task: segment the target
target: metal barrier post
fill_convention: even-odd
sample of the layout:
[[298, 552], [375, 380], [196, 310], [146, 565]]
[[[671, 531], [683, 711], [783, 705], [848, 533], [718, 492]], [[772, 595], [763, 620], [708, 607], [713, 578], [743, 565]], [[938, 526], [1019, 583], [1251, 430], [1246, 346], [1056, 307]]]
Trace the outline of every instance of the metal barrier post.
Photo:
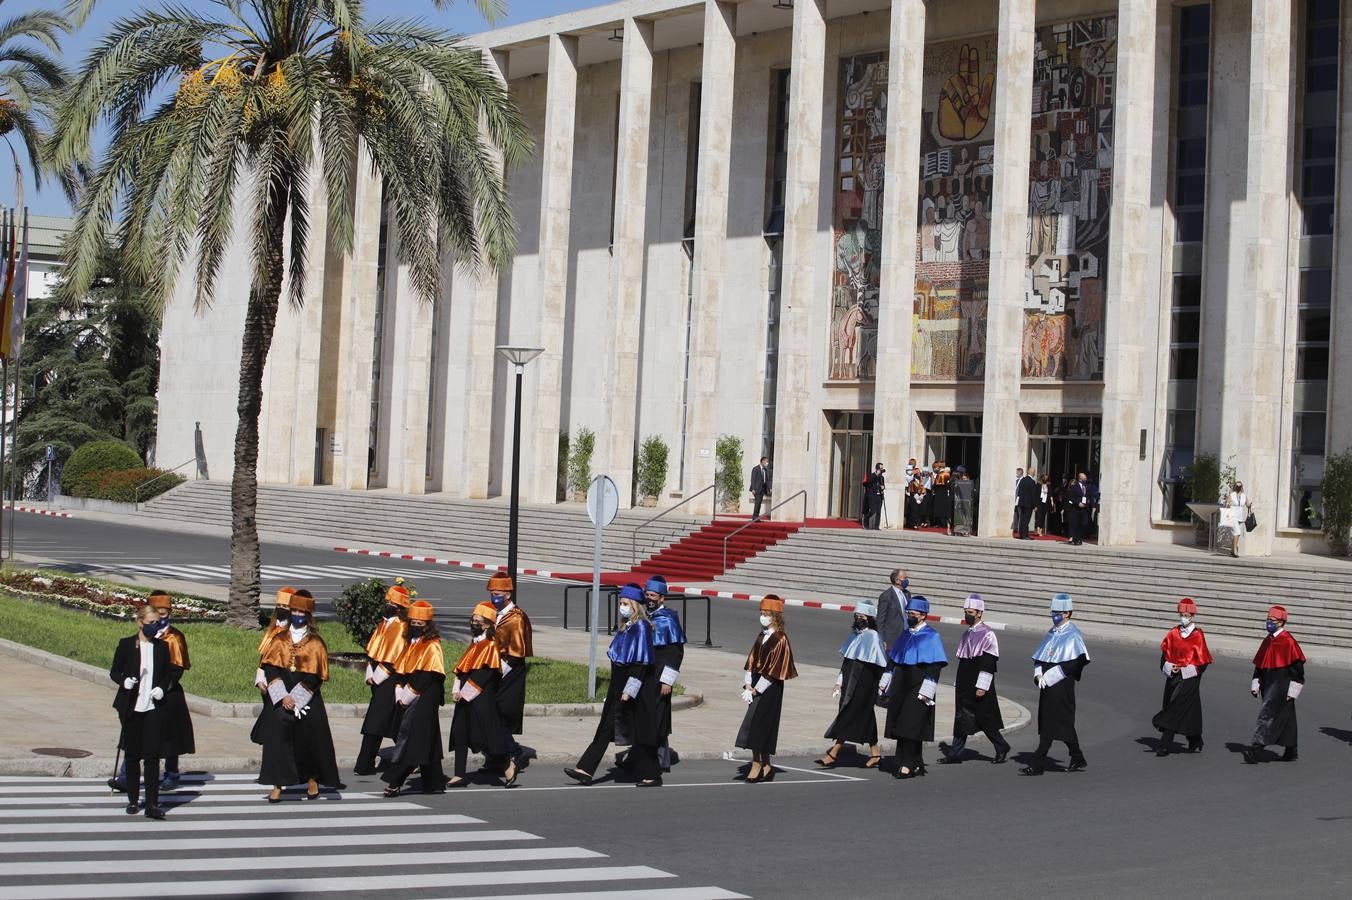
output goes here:
[[704, 646], [710, 648], [714, 647], [711, 637], [711, 597], [705, 594], [706, 608], [706, 634]]

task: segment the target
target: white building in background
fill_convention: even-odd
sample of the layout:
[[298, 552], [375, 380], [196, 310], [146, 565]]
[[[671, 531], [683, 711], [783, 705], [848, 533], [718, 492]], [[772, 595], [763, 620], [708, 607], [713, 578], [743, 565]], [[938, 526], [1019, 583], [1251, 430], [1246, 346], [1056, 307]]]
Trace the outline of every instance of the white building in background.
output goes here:
[[[611, 473], [628, 497], [637, 442], [660, 434], [673, 452], [666, 504], [712, 483], [717, 436], [741, 437], [748, 467], [763, 451], [774, 458], [776, 501], [804, 491], [809, 516], [857, 516], [860, 478], [876, 459], [899, 475], [907, 457], [965, 465], [982, 483], [981, 533], [1008, 534], [1014, 467], [1030, 465], [1059, 479], [1082, 466], [1101, 487], [1100, 543], [1191, 540], [1176, 480], [1195, 453], [1214, 453], [1235, 465], [1258, 515], [1245, 552], [1322, 548], [1309, 519], [1326, 453], [1352, 447], [1352, 276], [1352, 228], [1337, 227], [1352, 204], [1349, 71], [1352, 14], [1336, 0], [704, 0], [633, 0], [505, 28], [475, 37], [507, 81], [539, 144], [534, 160], [508, 174], [520, 227], [519, 254], [509, 270], [477, 282], [452, 269], [435, 306], [414, 299], [370, 177], [356, 184], [357, 240], [350, 257], [328, 259], [314, 237], [306, 306], [282, 311], [266, 375], [260, 481], [484, 498], [505, 494], [510, 455], [511, 376], [492, 348], [502, 342], [546, 348], [526, 370], [522, 496], [532, 503], [556, 501], [560, 433], [597, 432], [593, 471]], [[196, 316], [186, 284], [164, 320], [159, 442], [164, 459], [191, 458], [194, 423], [200, 421], [213, 474], [228, 476], [235, 425], [236, 377], [248, 268], [238, 249], [212, 310]], [[900, 522], [899, 477], [889, 495], [893, 526]]]

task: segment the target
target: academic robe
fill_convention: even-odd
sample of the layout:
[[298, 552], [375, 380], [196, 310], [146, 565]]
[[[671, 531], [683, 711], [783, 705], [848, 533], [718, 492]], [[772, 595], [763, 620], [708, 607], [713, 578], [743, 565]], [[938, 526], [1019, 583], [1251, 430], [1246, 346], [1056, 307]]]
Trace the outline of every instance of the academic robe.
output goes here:
[[397, 685], [416, 692], [416, 698], [401, 710], [390, 764], [385, 779], [390, 784], [400, 783], [390, 777], [441, 759], [443, 755], [438, 711], [444, 702], [444, 684], [446, 677], [442, 646], [439, 637], [419, 639], [409, 642], [395, 665]]
[[[119, 715], [121, 727], [118, 746], [132, 762], [144, 758], [162, 758], [166, 755], [172, 755], [174, 744], [169, 729], [163, 700], [155, 702], [151, 710], [139, 716], [135, 712], [140, 683], [129, 689], [123, 686], [127, 677], [142, 678], [140, 648], [137, 636], [132, 635], [119, 640], [108, 676], [118, 686], [112, 705]], [[152, 641], [152, 687], [158, 687], [167, 696], [176, 683], [175, 669], [170, 665], [168, 648], [162, 641]]]
[[1213, 660], [1201, 629], [1193, 626], [1185, 636], [1177, 625], [1167, 633], [1161, 644], [1160, 666], [1162, 671], [1167, 671], [1161, 711], [1153, 717], [1152, 724], [1158, 731], [1178, 733], [1195, 739], [1203, 733], [1203, 721], [1200, 688], [1201, 676]]
[[644, 680], [645, 702], [651, 703], [656, 711], [656, 726], [659, 745], [664, 744], [672, 732], [672, 694], [662, 695], [661, 684], [675, 685], [682, 664], [686, 639], [678, 614], [664, 604], [651, 613], [652, 637], [651, 660], [653, 677]]
[[[981, 732], [992, 734], [1001, 731], [1004, 726], [994, 682], [998, 666], [999, 652], [998, 640], [994, 631], [983, 622], [966, 630], [961, 638], [957, 652], [958, 663], [955, 684], [955, 700], [956, 706], [954, 730], [955, 736], [969, 736]], [[982, 697], [977, 696], [978, 689], [986, 691]]]
[[1033, 656], [1035, 679], [1043, 679], [1043, 686], [1040, 691], [1038, 709], [1038, 732], [1040, 736], [1070, 744], [1077, 744], [1075, 687], [1090, 659], [1081, 634], [1072, 622], [1066, 621], [1049, 630]]
[[479, 692], [470, 699], [463, 694], [455, 702], [448, 749], [453, 751], [460, 746], [490, 756], [506, 754], [508, 750], [507, 734], [498, 709], [497, 693], [501, 681], [500, 660], [497, 645], [492, 639], [485, 637], [470, 643], [454, 667], [453, 695], [470, 683]]
[[[595, 738], [606, 738], [617, 746], [645, 745], [654, 747], [660, 744], [658, 711], [653, 690], [643, 690], [649, 681], [655, 681], [652, 663], [652, 625], [648, 620], [640, 619], [629, 623], [615, 633], [607, 652], [611, 665], [610, 680]], [[636, 679], [638, 684], [629, 701], [623, 701], [622, 696], [631, 679]]]
[[877, 721], [874, 705], [879, 682], [888, 662], [881, 638], [876, 630], [867, 628], [862, 631], [852, 633], [840, 650], [843, 660], [837, 681], [840, 691], [837, 714], [823, 736], [831, 740], [874, 745], [878, 741]]
[[407, 622], [396, 616], [380, 621], [365, 647], [368, 669], [372, 673], [381, 670], [388, 676], [379, 684], [370, 685], [371, 696], [361, 728], [361, 734], [384, 737], [396, 737], [399, 717], [395, 697], [395, 688], [397, 683], [395, 667], [407, 646]]
[[790, 643], [785, 632], [775, 630], [757, 635], [744, 666], [749, 678], [747, 685], [755, 694], [748, 708], [736, 739], [736, 746], [761, 754], [775, 754], [782, 710], [784, 682], [797, 676]]
[[194, 732], [185, 692], [181, 684], [182, 675], [191, 668], [186, 637], [176, 627], [169, 625], [157, 634], [156, 640], [164, 642], [169, 652], [169, 665], [171, 669], [171, 689], [167, 691], [163, 703], [165, 722], [165, 739], [173, 747], [173, 752], [167, 755], [187, 755], [195, 753], [195, 743]]
[[278, 785], [296, 784], [312, 778], [323, 785], [341, 786], [331, 731], [322, 696], [322, 684], [328, 680], [328, 652], [322, 637], [311, 627], [300, 642], [293, 642], [289, 630], [275, 637], [266, 647], [262, 666], [266, 684], [278, 681], [289, 694], [299, 683], [313, 693], [301, 718], [265, 693], [262, 708], [251, 735], [254, 742], [263, 745], [259, 784]]
[[493, 639], [497, 645], [501, 661], [510, 665], [510, 670], [502, 678], [497, 691], [497, 703], [503, 723], [510, 734], [522, 734], [526, 693], [527, 659], [533, 655], [531, 622], [519, 607], [513, 606], [500, 615], [495, 626]]
[[889, 671], [892, 675], [888, 691], [888, 711], [884, 734], [888, 738], [926, 742], [934, 740], [935, 720], [934, 693], [927, 700], [921, 697], [922, 688], [936, 691], [940, 672], [948, 663], [939, 633], [925, 623], [918, 629], [907, 629], [891, 650]]
[[1294, 637], [1284, 628], [1264, 638], [1254, 659], [1253, 683], [1258, 691], [1261, 702], [1252, 743], [1259, 745], [1278, 745], [1288, 748], [1296, 748], [1298, 735], [1295, 699], [1303, 689], [1305, 656]]

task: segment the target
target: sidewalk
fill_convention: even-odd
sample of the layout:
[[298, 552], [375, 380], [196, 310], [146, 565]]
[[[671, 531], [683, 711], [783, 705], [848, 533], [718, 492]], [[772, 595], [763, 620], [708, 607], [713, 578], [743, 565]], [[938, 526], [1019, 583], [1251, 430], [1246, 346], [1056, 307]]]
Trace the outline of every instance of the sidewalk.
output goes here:
[[[98, 777], [110, 773], [118, 735], [117, 717], [111, 707], [114, 685], [99, 685], [49, 667], [0, 655], [0, 682], [13, 687], [0, 696], [0, 720], [24, 725], [0, 733], [0, 775], [62, 775], [72, 777]], [[732, 746], [746, 708], [741, 699], [743, 654], [690, 646], [687, 650], [681, 679], [689, 691], [703, 695], [703, 703], [675, 714], [672, 744], [685, 759], [705, 759], [748, 755]], [[821, 736], [836, 712], [836, 702], [831, 695], [836, 669], [800, 664], [798, 678], [788, 682], [779, 741], [779, 756], [818, 756], [829, 744]], [[258, 766], [260, 748], [249, 740], [253, 716], [227, 718], [197, 714], [193, 718], [198, 754], [182, 760], [183, 771], [247, 770]], [[537, 763], [572, 764], [589, 742], [597, 725], [595, 716], [553, 715], [527, 717], [522, 741], [539, 752]], [[584, 632], [542, 627], [535, 630], [535, 651], [541, 656], [586, 663], [589, 643]], [[360, 718], [330, 716], [341, 770], [350, 772], [360, 740]], [[946, 739], [951, 732], [953, 701], [951, 686], [939, 686], [936, 734]], [[1008, 733], [1023, 727], [1030, 719], [1027, 709], [1004, 698], [1000, 699]], [[75, 759], [34, 753], [35, 748], [71, 749], [91, 754]], [[449, 708], [444, 708], [442, 730], [444, 736], [449, 726]], [[891, 753], [892, 741], [884, 741], [884, 752]]]

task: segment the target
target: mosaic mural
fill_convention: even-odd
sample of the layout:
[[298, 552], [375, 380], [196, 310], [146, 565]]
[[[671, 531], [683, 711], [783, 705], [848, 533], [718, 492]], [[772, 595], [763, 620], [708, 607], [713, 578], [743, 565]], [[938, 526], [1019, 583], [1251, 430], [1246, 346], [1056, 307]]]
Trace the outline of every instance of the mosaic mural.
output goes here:
[[928, 45], [923, 68], [923, 125], [919, 166], [919, 204], [916, 279], [914, 304], [912, 378], [921, 381], [980, 380], [984, 375], [986, 306], [989, 271], [991, 191], [994, 155], [992, 118], [996, 44], [995, 36]]
[[831, 316], [828, 378], [835, 380], [873, 379], [876, 371], [877, 335], [881, 256], [882, 202], [886, 132], [888, 67], [885, 54], [876, 53], [842, 59], [833, 223], [833, 264], [831, 288]]
[[1039, 27], [1036, 33], [1032, 95], [1033, 112], [1029, 194], [1028, 260], [1024, 293], [1025, 318], [1022, 343], [1022, 371], [1024, 378], [1062, 380], [1102, 378], [1103, 366], [1103, 314], [1111, 200], [1116, 49], [1116, 18], [1104, 17]]

